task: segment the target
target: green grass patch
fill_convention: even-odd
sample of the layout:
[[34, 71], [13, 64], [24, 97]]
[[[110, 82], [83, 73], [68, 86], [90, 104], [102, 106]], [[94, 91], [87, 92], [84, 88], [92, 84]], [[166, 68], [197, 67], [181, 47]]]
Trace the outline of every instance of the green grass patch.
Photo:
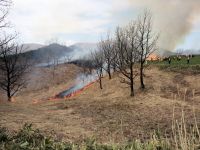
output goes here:
[[168, 65], [159, 65], [159, 68], [162, 70], [175, 72], [179, 73], [190, 74], [200, 74], [200, 65], [192, 65], [188, 66], [184, 65], [172, 65], [174, 66]]
[[146, 142], [142, 142], [139, 140], [135, 140], [131, 142], [127, 142], [126, 144], [98, 144], [95, 139], [88, 139], [82, 142], [77, 144], [73, 143], [67, 143], [60, 141], [53, 140], [53, 138], [49, 137], [48, 137], [43, 134], [37, 129], [33, 129], [31, 124], [25, 124], [21, 130], [19, 130], [19, 132], [14, 135], [13, 134], [9, 134], [9, 131], [5, 128], [0, 128], [0, 150], [158, 150], [169, 150], [171, 149], [167, 141], [156, 138], [159, 136], [153, 136], [152, 140], [150, 140]]
[[151, 62], [150, 60], [149, 64], [159, 67], [162, 70], [175, 72], [184, 73], [195, 74], [199, 74], [200, 72], [200, 55], [197, 55], [190, 58], [190, 62], [191, 63], [187, 64], [187, 58], [183, 57], [182, 57], [180, 61], [177, 60], [175, 56], [171, 56], [171, 64], [169, 64], [167, 60], [163, 61], [153, 61]]
[[[190, 57], [190, 62], [191, 63], [187, 64], [187, 59], [186, 57], [182, 57], [180, 61], [179, 62], [176, 58], [176, 56], [172, 56], [170, 57], [171, 59], [171, 64], [170, 64], [171, 66], [175, 66], [180, 65], [189, 66], [200, 65], [200, 55], [197, 55], [193, 56], [191, 59]], [[150, 62], [150, 64], [163, 65], [169, 65], [169, 63], [167, 62], [169, 61], [152, 61], [154, 62]]]

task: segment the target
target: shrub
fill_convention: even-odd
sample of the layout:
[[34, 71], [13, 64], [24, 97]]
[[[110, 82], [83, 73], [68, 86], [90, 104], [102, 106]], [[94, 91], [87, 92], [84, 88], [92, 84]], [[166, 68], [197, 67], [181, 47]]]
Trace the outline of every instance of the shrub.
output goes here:
[[146, 141], [142, 142], [140, 140], [136, 140], [130, 141], [124, 144], [112, 144], [108, 145], [104, 144], [98, 144], [95, 139], [86, 139], [83, 143], [79, 144], [75, 144], [62, 142], [58, 142], [54, 140], [50, 137], [47, 137], [43, 134], [37, 129], [33, 129], [31, 124], [25, 124], [21, 130], [13, 136], [9, 136], [7, 128], [0, 128], [0, 150], [196, 150], [200, 149], [200, 136], [199, 131], [196, 120], [196, 117], [194, 116], [195, 120], [194, 125], [187, 128], [186, 123], [184, 117], [184, 111], [182, 111], [181, 121], [174, 120], [174, 115], [173, 113], [172, 132], [171, 138], [167, 139], [162, 136], [159, 131], [155, 131], [152, 135], [152, 138]]

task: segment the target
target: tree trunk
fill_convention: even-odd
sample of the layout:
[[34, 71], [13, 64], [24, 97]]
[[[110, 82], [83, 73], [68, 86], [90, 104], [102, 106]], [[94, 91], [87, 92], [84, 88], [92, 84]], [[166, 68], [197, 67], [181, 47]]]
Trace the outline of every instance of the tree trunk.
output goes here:
[[143, 73], [143, 63], [141, 61], [140, 74], [140, 82], [142, 91], [144, 88], [145, 90], [144, 80], [143, 76], [144, 78]]
[[99, 77], [99, 81], [100, 89], [103, 89], [102, 84], [102, 79], [101, 78], [103, 77]]
[[10, 91], [10, 88], [7, 88], [7, 97], [9, 102], [11, 102], [12, 98]]
[[130, 84], [131, 88], [131, 97], [135, 96], [134, 91], [134, 84], [132, 80], [131, 81], [131, 86]]
[[102, 82], [103, 71], [101, 67], [99, 77], [99, 81], [100, 89], [103, 89]]
[[109, 77], [109, 79], [112, 79], [111, 74], [110, 66], [109, 64], [107, 70]]
[[113, 71], [116, 72], [116, 65], [113, 66]]
[[130, 77], [130, 86], [131, 92], [131, 96], [132, 98], [135, 94], [134, 93], [134, 85], [133, 72], [133, 66], [131, 64], [130, 68], [131, 72]]
[[10, 83], [10, 76], [8, 68], [7, 70], [7, 97], [9, 102], [11, 102], [11, 96], [12, 98], [11, 94]]
[[109, 77], [109, 79], [112, 79], [110, 70], [108, 73]]

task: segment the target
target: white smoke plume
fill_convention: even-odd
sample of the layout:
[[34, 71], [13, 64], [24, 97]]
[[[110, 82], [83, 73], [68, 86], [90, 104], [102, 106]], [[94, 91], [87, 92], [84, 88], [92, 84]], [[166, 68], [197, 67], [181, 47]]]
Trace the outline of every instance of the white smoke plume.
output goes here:
[[168, 50], [174, 50], [178, 44], [184, 42], [185, 37], [190, 33], [197, 18], [198, 17], [200, 17], [200, 0], [129, 0], [135, 9], [141, 8], [145, 9], [146, 8], [151, 10], [153, 15], [154, 23], [154, 27], [160, 32], [160, 36], [159, 43], [160, 48]]

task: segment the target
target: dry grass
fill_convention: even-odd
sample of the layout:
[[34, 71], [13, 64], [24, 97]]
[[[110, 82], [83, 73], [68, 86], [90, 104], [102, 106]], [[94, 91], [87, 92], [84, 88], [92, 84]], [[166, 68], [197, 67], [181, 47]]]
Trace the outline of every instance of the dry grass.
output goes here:
[[[45, 100], [63, 90], [64, 86], [66, 88], [69, 86], [73, 85], [75, 79], [77, 75], [81, 72], [81, 68], [78, 67], [74, 65], [68, 64], [61, 64], [56, 67], [55, 72], [55, 76], [53, 79], [53, 67], [37, 68], [33, 68], [31, 72], [27, 77], [28, 84], [26, 88], [22, 91], [17, 94], [14, 98], [17, 102], [21, 103], [22, 101], [26, 101], [26, 103], [28, 103], [36, 100], [40, 100], [44, 99]], [[1, 91], [0, 92], [0, 98], [1, 98], [2, 96], [2, 100], [0, 99], [0, 102], [5, 101], [6, 101], [6, 97], [3, 95]]]
[[[1, 117], [0, 124], [9, 128], [9, 129], [16, 130], [22, 126], [26, 122], [33, 123], [35, 127], [39, 128], [45, 132], [53, 135], [60, 139], [64, 138], [65, 140], [78, 141], [90, 137], [96, 137], [99, 141], [109, 143], [118, 142], [134, 138], [146, 139], [150, 137], [153, 131], [158, 129], [167, 136], [171, 134], [171, 128], [173, 111], [173, 107], [175, 107], [174, 116], [176, 118], [181, 118], [181, 110], [184, 106], [186, 123], [189, 124], [193, 121], [193, 107], [196, 113], [197, 123], [200, 123], [200, 106], [199, 102], [200, 96], [200, 80], [198, 75], [182, 75], [175, 73], [170, 73], [162, 72], [156, 68], [152, 68], [148, 70], [147, 69], [145, 81], [148, 89], [144, 92], [141, 92], [139, 88], [136, 89], [136, 98], [129, 97], [129, 89], [127, 85], [121, 84], [117, 75], [116, 74], [112, 80], [108, 80], [106, 76], [103, 80], [103, 85], [104, 89], [100, 91], [98, 83], [93, 84], [91, 87], [75, 97], [64, 100], [56, 101], [48, 101], [47, 99], [52, 96], [61, 91], [72, 84], [73, 80], [65, 83], [53, 84], [55, 88], [51, 87], [48, 89], [43, 88], [32, 92], [31, 91], [17, 96], [16, 98], [17, 102], [8, 104], [9, 103], [0, 104], [0, 115]], [[41, 100], [39, 104], [33, 104], [34, 99]], [[186, 93], [185, 100], [180, 97]], [[139, 83], [136, 83], [136, 87], [139, 87]]]

